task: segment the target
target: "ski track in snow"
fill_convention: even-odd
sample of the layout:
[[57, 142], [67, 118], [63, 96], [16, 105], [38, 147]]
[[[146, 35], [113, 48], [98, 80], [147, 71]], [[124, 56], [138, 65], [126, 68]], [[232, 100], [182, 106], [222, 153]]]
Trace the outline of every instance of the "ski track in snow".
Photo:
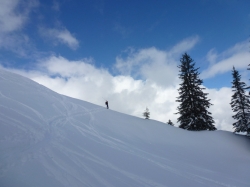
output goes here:
[[[55, 116], [51, 119], [45, 120], [40, 113], [26, 105], [18, 102], [17, 103], [25, 107], [31, 111], [45, 123], [47, 123], [50, 128], [52, 134], [54, 133], [57, 140], [65, 137], [56, 131], [65, 125], [71, 125], [75, 128], [84, 136], [88, 135], [92, 135], [92, 140], [98, 143], [103, 144], [112, 148], [128, 153], [152, 163], [157, 166], [182, 178], [185, 178], [189, 180], [193, 180], [206, 186], [208, 183], [214, 186], [230, 186], [213, 180], [206, 178], [202, 176], [196, 175], [182, 171], [163, 163], [167, 163], [178, 164], [164, 158], [158, 158], [154, 155], [138, 149], [117, 139], [103, 135], [96, 130], [92, 123], [95, 118], [94, 114], [105, 111], [107, 110], [103, 107], [99, 107], [89, 110], [80, 107], [72, 103], [67, 103], [66, 101], [62, 101], [61, 103], [66, 111], [66, 115], [59, 115]], [[89, 160], [103, 166], [103, 167], [111, 169], [135, 181], [138, 185], [159, 186], [165, 186], [147, 179], [122, 170], [118, 168], [110, 163], [91, 153], [85, 150], [80, 150], [84, 152], [85, 158], [87, 156]], [[77, 175], [76, 173], [72, 174], [66, 171], [64, 167], [53, 158], [53, 153], [49, 152], [49, 150], [41, 150], [39, 154], [49, 156], [54, 165], [56, 165], [60, 170], [64, 170], [67, 174], [78, 180], [82, 183], [85, 182], [81, 180], [82, 176]], [[70, 185], [72, 183], [68, 179], [62, 176], [58, 176], [57, 171], [53, 171], [53, 168], [45, 161], [41, 161], [49, 171], [47, 172], [55, 176], [59, 181], [63, 181], [64, 184]], [[111, 184], [103, 180], [103, 178], [93, 171], [87, 166], [83, 165], [80, 161], [74, 164], [77, 165], [82, 165], [81, 167], [86, 168], [86, 171], [90, 173], [98, 181], [106, 186], [112, 186]], [[77, 116], [86, 116], [90, 117], [88, 125], [81, 122], [79, 126], [74, 124], [75, 118]], [[77, 152], [74, 152], [70, 149], [60, 144], [62, 151], [65, 154], [73, 155], [78, 157], [82, 157], [82, 155], [77, 155]], [[27, 154], [26, 157], [21, 158], [22, 162], [26, 162], [35, 156], [31, 154]], [[37, 123], [36, 120], [29, 117], [20, 113], [19, 114], [26, 118], [30, 119], [32, 122]], [[44, 141], [48, 142], [51, 141], [51, 137], [45, 136]], [[34, 150], [34, 147], [38, 147], [39, 143], [34, 145], [33, 144], [32, 150]], [[43, 157], [36, 155], [42, 160], [43, 160]], [[204, 169], [199, 168], [195, 168], [201, 171]], [[161, 160], [161, 162], [153, 161], [155, 160]], [[85, 185], [91, 186], [91, 184], [87, 184]], [[39, 144], [44, 145], [44, 142]], [[57, 108], [58, 111], [61, 110]]]
[[[100, 107], [89, 110], [77, 110], [78, 106], [70, 102], [67, 107], [62, 101], [62, 103], [67, 111], [66, 115], [60, 115], [56, 116], [49, 120], [44, 120], [38, 112], [27, 106], [20, 103], [18, 103], [26, 107], [36, 114], [36, 115], [50, 126], [57, 139], [63, 138], [63, 135], [57, 133], [56, 131], [61, 127], [65, 125], [71, 125], [84, 135], [88, 134], [93, 136], [93, 140], [117, 150], [123, 151], [134, 155], [168, 171], [180, 177], [186, 178], [190, 180], [194, 180], [201, 183], [205, 180], [214, 185], [225, 186], [229, 186], [212, 180], [201, 176], [195, 175], [181, 171], [167, 165], [163, 165], [162, 162], [155, 162], [155, 156], [151, 154], [137, 149], [132, 146], [111, 137], [106, 137], [95, 130], [94, 125], [93, 127], [92, 122], [96, 117], [92, 114], [107, 110]], [[90, 153], [85, 150], [81, 150], [86, 154], [84, 155], [89, 155], [88, 159], [103, 166], [113, 170], [131, 179], [131, 180], [135, 180], [138, 185], [159, 186], [165, 186], [160, 184], [127, 172], [120, 169], [108, 162]], [[68, 179], [62, 176], [57, 176], [57, 171], [53, 171], [53, 168], [48, 164], [46, 165], [46, 161], [41, 162], [44, 164], [49, 171], [51, 173], [60, 181], [61, 181], [65, 184], [70, 185], [71, 183]], [[95, 179], [106, 186], [113, 186], [106, 181], [105, 181], [87, 166], [82, 165], [83, 168], [86, 168], [86, 171], [90, 173]], [[74, 125], [74, 117], [79, 116], [83, 116], [86, 115], [90, 118], [88, 124], [80, 123], [83, 126], [78, 126]], [[65, 170], [64, 172], [83, 183], [81, 175], [77, 177], [76, 173], [72, 174], [67, 172], [63, 166], [59, 163], [57, 163], [57, 160], [51, 159], [56, 166], [61, 170]], [[21, 158], [22, 162], [26, 162], [35, 156], [31, 154], [26, 154], [26, 156]], [[78, 154], [73, 152], [69, 149], [62, 146], [63, 153], [64, 152], [72, 154]], [[45, 155], [52, 158], [51, 153], [47, 150]], [[36, 121], [30, 118], [25, 115], [22, 115], [26, 118], [29, 118], [32, 122], [36, 123]], [[45, 136], [44, 140], [49, 142], [50, 138]], [[39, 145], [35, 144], [32, 148], [36, 147]], [[44, 150], [39, 152], [44, 154]], [[76, 165], [81, 164], [79, 161]], [[166, 160], [165, 158], [161, 158], [162, 160]], [[14, 166], [10, 165], [9, 167]], [[147, 158], [151, 157], [151, 159]], [[87, 185], [91, 186], [90, 184]]]
[[[230, 185], [225, 184], [197, 175], [181, 171], [167, 165], [163, 165], [162, 162], [157, 162], [153, 160], [155, 156], [151, 154], [134, 148], [130, 145], [126, 144], [125, 143], [111, 137], [106, 137], [100, 134], [93, 126], [91, 121], [95, 119], [94, 113], [98, 113], [107, 109], [99, 107], [91, 110], [81, 111], [76, 110], [78, 107], [74, 104], [70, 103], [66, 106], [63, 101], [63, 104], [67, 112], [67, 116], [58, 116], [49, 122], [49, 124], [56, 127], [59, 125], [65, 125], [66, 122], [76, 128], [83, 135], [90, 134], [98, 139], [92, 139], [98, 143], [107, 145], [115, 149], [129, 153], [148, 161], [159, 167], [163, 168], [165, 170], [181, 177], [186, 178], [190, 180], [194, 180], [199, 183], [205, 185], [210, 182], [213, 186], [217, 185], [226, 187]], [[150, 186], [165, 186], [154, 182], [130, 173], [123, 171], [111, 164], [87, 151], [83, 150], [85, 154], [89, 155], [88, 158], [92, 161], [116, 171], [132, 179], [137, 181], [139, 185], [144, 185], [146, 184]], [[71, 121], [74, 117], [83, 115], [88, 115], [90, 118], [88, 125], [84, 124], [84, 128], [77, 126]], [[98, 180], [106, 186], [112, 186], [112, 185], [104, 182], [103, 179], [92, 171], [92, 175]], [[196, 170], [203, 171], [203, 169], [199, 168], [195, 168]], [[62, 150], [68, 150], [65, 146]], [[149, 155], [153, 159], [148, 159]], [[161, 158], [161, 160], [166, 160], [165, 158]], [[89, 167], [86, 171], [90, 171]], [[71, 149], [66, 152], [71, 152]], [[90, 128], [87, 131], [86, 128]], [[147, 156], [141, 156], [146, 154]], [[61, 164], [55, 164], [59, 166]], [[86, 167], [85, 165], [81, 167]], [[77, 179], [80, 180], [81, 177]], [[206, 181], [205, 183], [202, 181]], [[133, 151], [130, 150], [133, 149]], [[81, 164], [80, 163], [75, 164]]]

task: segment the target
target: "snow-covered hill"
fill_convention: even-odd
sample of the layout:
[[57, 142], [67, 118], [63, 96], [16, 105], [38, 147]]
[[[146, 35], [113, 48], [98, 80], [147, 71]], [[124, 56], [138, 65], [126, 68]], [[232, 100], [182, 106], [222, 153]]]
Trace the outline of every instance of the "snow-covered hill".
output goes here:
[[130, 186], [137, 187], [151, 186], [166, 187], [198, 187], [211, 186], [216, 187], [227, 186], [250, 187], [250, 140], [244, 136], [235, 135], [231, 132], [217, 131], [190, 132], [155, 121], [135, 117], [116, 112], [90, 103], [60, 95], [28, 79], [15, 74], [0, 70], [0, 187], [104, 187], [126, 187]]

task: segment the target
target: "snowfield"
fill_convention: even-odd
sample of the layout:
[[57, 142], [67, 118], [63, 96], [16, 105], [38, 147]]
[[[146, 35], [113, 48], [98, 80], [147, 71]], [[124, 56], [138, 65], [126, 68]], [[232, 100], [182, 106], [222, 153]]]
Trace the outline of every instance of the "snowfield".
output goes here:
[[231, 132], [221, 131], [213, 131], [191, 132], [156, 121], [134, 117], [106, 109], [104, 105], [99, 106], [83, 101], [67, 97], [56, 93], [26, 78], [0, 69], [0, 187], [7, 187], [131, 187], [221, 187], [250, 187], [250, 139], [245, 136], [236, 135]]

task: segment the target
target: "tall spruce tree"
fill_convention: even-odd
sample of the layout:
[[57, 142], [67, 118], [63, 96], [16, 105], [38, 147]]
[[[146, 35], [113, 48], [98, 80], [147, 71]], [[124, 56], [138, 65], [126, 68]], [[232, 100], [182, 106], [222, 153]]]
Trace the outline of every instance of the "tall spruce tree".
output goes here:
[[249, 134], [249, 126], [248, 128], [249, 123], [250, 115], [249, 117], [250, 111], [250, 100], [249, 102], [250, 96], [244, 91], [248, 88], [245, 83], [241, 81], [241, 76], [237, 70], [233, 67], [232, 74], [233, 78], [232, 87], [234, 94], [232, 95], [231, 102], [230, 104], [233, 111], [234, 112], [236, 112], [236, 114], [232, 116], [235, 120], [237, 120], [233, 125], [235, 129], [235, 132], [248, 132]]
[[195, 64], [192, 58], [185, 52], [180, 60], [181, 64], [178, 67], [180, 72], [179, 77], [181, 80], [180, 88], [178, 89], [179, 93], [179, 97], [177, 97], [177, 102], [181, 102], [180, 103], [177, 114], [180, 114], [180, 116], [177, 120], [180, 124], [179, 128], [196, 131], [205, 130], [216, 130], [216, 127], [213, 125], [214, 121], [212, 117], [211, 118], [211, 113], [206, 110], [212, 105], [207, 97], [208, 93], [203, 93], [204, 88], [201, 87], [203, 81], [199, 77], [198, 68], [195, 68]]

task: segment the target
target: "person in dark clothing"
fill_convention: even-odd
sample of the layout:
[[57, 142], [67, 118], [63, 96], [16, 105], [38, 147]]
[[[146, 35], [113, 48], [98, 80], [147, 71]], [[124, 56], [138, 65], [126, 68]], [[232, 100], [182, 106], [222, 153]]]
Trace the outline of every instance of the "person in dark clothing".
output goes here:
[[107, 99], [105, 103], [107, 107], [107, 109], [109, 109], [108, 103]]

